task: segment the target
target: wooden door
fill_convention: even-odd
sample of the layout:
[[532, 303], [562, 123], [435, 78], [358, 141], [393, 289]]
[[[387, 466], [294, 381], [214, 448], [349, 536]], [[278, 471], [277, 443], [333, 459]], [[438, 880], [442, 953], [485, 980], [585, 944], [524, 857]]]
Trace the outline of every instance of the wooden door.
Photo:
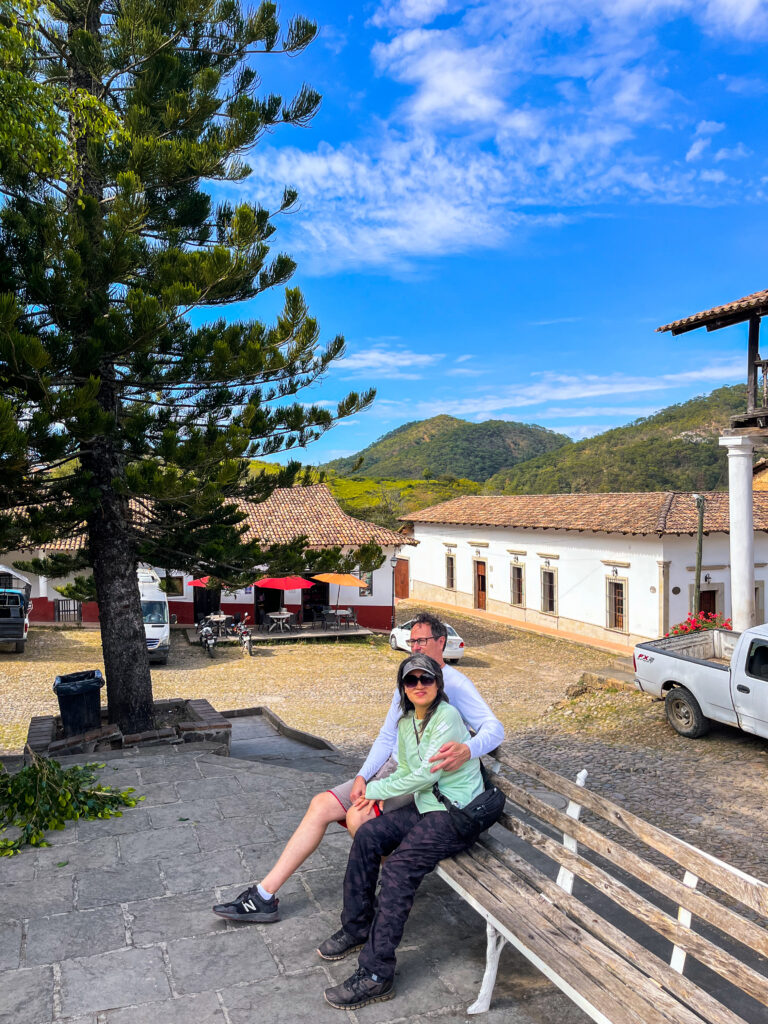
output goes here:
[[701, 590], [699, 597], [699, 611], [703, 611], [706, 613], [716, 614], [716, 591], [712, 590]]
[[210, 614], [219, 612], [220, 608], [221, 590], [218, 588], [213, 589], [206, 587], [194, 587], [193, 609], [194, 622], [198, 622]]
[[478, 560], [475, 564], [474, 606], [479, 609], [486, 610], [486, 563]]
[[395, 598], [400, 599], [407, 599], [409, 596], [409, 559], [398, 558], [395, 570]]

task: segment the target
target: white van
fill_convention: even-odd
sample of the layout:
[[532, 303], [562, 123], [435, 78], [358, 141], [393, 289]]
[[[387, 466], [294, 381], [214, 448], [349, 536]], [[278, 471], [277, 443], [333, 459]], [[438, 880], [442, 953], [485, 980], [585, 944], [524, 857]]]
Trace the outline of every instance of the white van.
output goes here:
[[167, 594], [161, 589], [160, 578], [150, 566], [140, 565], [137, 571], [141, 599], [142, 613], [150, 662], [167, 663], [170, 647], [170, 620]]

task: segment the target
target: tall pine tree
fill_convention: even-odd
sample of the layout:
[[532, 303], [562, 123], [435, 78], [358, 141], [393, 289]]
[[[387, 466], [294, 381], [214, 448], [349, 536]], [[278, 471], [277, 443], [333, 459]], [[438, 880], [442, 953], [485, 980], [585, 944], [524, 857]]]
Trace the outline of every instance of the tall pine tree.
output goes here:
[[[99, 607], [110, 717], [132, 732], [151, 725], [152, 693], [136, 574], [138, 560], [180, 568], [197, 567], [234, 582], [264, 559], [298, 568], [304, 545], [265, 553], [242, 542], [242, 517], [232, 502], [235, 497], [265, 498], [275, 486], [290, 484], [297, 465], [275, 476], [250, 475], [248, 459], [306, 443], [373, 400], [373, 392], [348, 395], [334, 412], [291, 398], [318, 379], [344, 349], [341, 336], [321, 347], [318, 328], [298, 290], [286, 288], [284, 309], [275, 322], [206, 320], [229, 303], [243, 302], [290, 280], [295, 264], [286, 255], [269, 255], [275, 216], [261, 206], [212, 202], [205, 183], [242, 181], [250, 173], [244, 157], [266, 131], [280, 124], [305, 125], [318, 108], [319, 95], [305, 85], [293, 99], [258, 95], [257, 55], [299, 53], [314, 39], [316, 25], [296, 17], [281, 34], [274, 3], [265, 2], [249, 14], [234, 0], [50, 0], [44, 16], [33, 22], [19, 6], [28, 75], [54, 86], [68, 157], [52, 168], [19, 166], [0, 157], [0, 291], [0, 509], [0, 549], [43, 545], [57, 538], [83, 533], [85, 547], [74, 556], [59, 556], [47, 568], [58, 576], [91, 568]], [[92, 129], [83, 95], [112, 118], [109, 131]], [[288, 189], [276, 214], [290, 210], [297, 196]]]

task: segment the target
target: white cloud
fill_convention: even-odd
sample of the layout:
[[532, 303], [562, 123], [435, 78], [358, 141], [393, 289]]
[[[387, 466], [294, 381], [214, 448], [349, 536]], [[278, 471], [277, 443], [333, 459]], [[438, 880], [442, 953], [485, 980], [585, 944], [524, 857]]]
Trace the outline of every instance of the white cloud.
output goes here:
[[722, 123], [713, 121], [703, 120], [697, 124], [695, 134], [699, 136], [709, 135], [713, 135], [724, 130], [726, 126]]
[[[342, 268], [375, 267], [396, 274], [412, 269], [415, 260], [524, 242], [527, 232], [573, 220], [584, 206], [631, 201], [705, 205], [765, 198], [758, 181], [736, 181], [706, 166], [713, 161], [710, 139], [725, 129], [724, 123], [701, 116], [688, 95], [679, 95], [667, 85], [668, 52], [660, 28], [685, 16], [716, 36], [757, 39], [764, 29], [767, 0], [379, 0], [368, 26], [377, 35], [371, 54], [378, 74], [399, 84], [392, 109], [362, 137], [308, 151], [288, 146], [259, 148], [254, 155], [253, 193], [261, 199], [271, 191], [273, 206], [287, 183], [299, 189], [303, 216], [285, 219], [281, 226], [287, 248], [301, 257], [304, 271], [323, 275]], [[714, 162], [739, 159], [746, 154], [738, 146], [718, 148]]]
[[581, 322], [584, 319], [581, 317], [562, 317], [530, 322], [529, 322], [528, 326], [550, 326], [575, 323]]
[[721, 148], [715, 153], [714, 157], [715, 161], [719, 162], [725, 160], [738, 160], [746, 158], [750, 156], [752, 152], [741, 142], [734, 147], [730, 148]]
[[685, 158], [687, 162], [693, 162], [702, 158], [706, 149], [710, 146], [711, 140], [708, 138], [703, 138], [699, 137], [694, 141], [686, 154]]
[[379, 26], [391, 26], [400, 27], [414, 25], [428, 25], [439, 15], [460, 9], [464, 5], [456, 0], [386, 0], [380, 6], [371, 19], [373, 24]]
[[634, 418], [646, 417], [651, 415], [658, 410], [658, 406], [605, 406], [595, 405], [584, 407], [565, 407], [559, 406], [546, 408], [541, 411], [540, 416], [549, 420], [559, 418], [579, 418], [583, 416], [594, 417], [610, 416], [615, 417], [626, 417], [630, 416]]
[[[579, 376], [550, 373], [533, 374], [529, 383], [501, 387], [492, 391], [478, 391], [460, 396], [455, 395], [414, 403], [401, 403], [390, 400], [379, 403], [382, 413], [407, 415], [411, 418], [428, 418], [445, 412], [458, 417], [503, 418], [531, 420], [533, 406], [548, 408], [554, 397], [559, 403], [582, 402], [586, 399], [625, 395], [635, 398], [639, 394], [659, 392], [683, 388], [689, 385], [734, 383], [744, 378], [743, 359], [714, 362], [688, 370], [681, 369], [673, 373], [643, 377], [638, 375], [617, 373], [606, 375], [586, 374]], [[540, 420], [544, 412], [536, 412], [533, 419]], [[564, 417], [562, 408], [557, 415]]]
[[367, 376], [373, 379], [399, 379], [418, 380], [421, 376], [420, 371], [435, 364], [444, 358], [443, 354], [414, 352], [402, 347], [390, 348], [379, 345], [351, 353], [335, 364], [336, 371], [345, 379], [360, 376]]
[[768, 92], [768, 80], [757, 76], [733, 76], [725, 74], [719, 74], [718, 81], [722, 82], [728, 92], [748, 97], [758, 97], [764, 95]]

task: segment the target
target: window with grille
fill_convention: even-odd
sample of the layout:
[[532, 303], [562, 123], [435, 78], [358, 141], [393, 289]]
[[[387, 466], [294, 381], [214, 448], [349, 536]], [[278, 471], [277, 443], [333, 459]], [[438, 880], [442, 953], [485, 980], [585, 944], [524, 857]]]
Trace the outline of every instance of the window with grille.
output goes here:
[[455, 589], [455, 555], [446, 555], [446, 589]]
[[557, 614], [557, 580], [556, 571], [551, 569], [541, 569], [542, 612], [549, 614]]
[[626, 584], [624, 580], [607, 579], [607, 620], [608, 628], [626, 632]]
[[524, 570], [522, 565], [511, 565], [511, 605], [524, 606]]
[[14, 578], [11, 574], [7, 573], [0, 573], [0, 588], [7, 589], [14, 589], [15, 585], [14, 582]]

